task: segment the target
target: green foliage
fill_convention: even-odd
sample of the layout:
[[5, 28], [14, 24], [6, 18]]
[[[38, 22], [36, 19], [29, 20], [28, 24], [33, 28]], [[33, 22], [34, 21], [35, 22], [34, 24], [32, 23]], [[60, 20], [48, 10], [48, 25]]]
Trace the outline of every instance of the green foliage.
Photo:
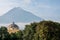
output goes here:
[[23, 39], [22, 35], [23, 37], [22, 31], [17, 31], [19, 32], [15, 33], [17, 40], [23, 40]]
[[23, 40], [22, 35], [23, 37], [22, 31], [17, 31], [19, 32], [9, 34], [7, 30], [7, 28], [2, 26], [0, 29], [0, 40]]
[[23, 38], [24, 40], [28, 40], [26, 39], [31, 40], [59, 40], [60, 38], [60, 23], [55, 22], [51, 21], [42, 21], [38, 23], [31, 23], [30, 25], [26, 25], [26, 27], [24, 31]]
[[26, 39], [30, 40], [33, 40], [34, 36], [34, 33], [36, 33], [35, 28], [37, 25], [36, 23], [31, 23], [31, 25], [26, 25], [26, 27], [23, 33], [23, 40], [28, 40]]
[[0, 40], [60, 40], [60, 23], [55, 22], [51, 21], [42, 21], [38, 23], [35, 22], [30, 24], [31, 25], [26, 25], [24, 30], [22, 32], [21, 30], [15, 33], [10, 34], [7, 32], [7, 28], [5, 27], [1, 27], [0, 30]]
[[3, 26], [0, 28], [0, 40], [9, 40], [10, 36], [9, 38], [9, 33], [7, 32], [7, 28]]

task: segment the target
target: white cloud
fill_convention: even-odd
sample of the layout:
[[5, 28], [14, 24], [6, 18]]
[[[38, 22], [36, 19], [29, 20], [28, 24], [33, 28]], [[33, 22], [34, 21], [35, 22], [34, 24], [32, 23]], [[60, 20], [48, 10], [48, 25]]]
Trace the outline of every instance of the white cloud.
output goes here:
[[18, 0], [0, 0], [0, 16], [4, 14], [9, 10], [14, 7], [18, 6], [22, 7], [26, 7], [30, 4], [28, 3], [31, 3], [31, 0], [20, 0], [22, 1]]
[[26, 6], [27, 7], [31, 2], [31, 0], [22, 0], [20, 4], [22, 5], [19, 6]]
[[[19, 29], [23, 30], [25, 27], [25, 25], [31, 24], [29, 23], [16, 23], [19, 27]], [[8, 27], [11, 23], [7, 24], [0, 24], [0, 26], [3, 26]]]
[[[4, 2], [0, 2], [0, 16], [1, 16], [7, 12], [11, 9], [19, 5], [16, 3]], [[2, 0], [0, 0], [0, 1], [1, 1]]]
[[23, 2], [27, 4], [31, 3], [31, 0], [23, 0]]
[[5, 15], [5, 11], [6, 12], [11, 8], [7, 6], [4, 7], [0, 8], [0, 15], [1, 17], [4, 13]]

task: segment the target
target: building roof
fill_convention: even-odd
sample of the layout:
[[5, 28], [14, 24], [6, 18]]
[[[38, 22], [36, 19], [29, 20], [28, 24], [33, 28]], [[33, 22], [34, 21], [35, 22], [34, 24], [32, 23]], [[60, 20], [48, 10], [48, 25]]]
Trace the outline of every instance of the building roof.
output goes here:
[[7, 27], [9, 27], [19, 29], [18, 24], [17, 26], [14, 22]]

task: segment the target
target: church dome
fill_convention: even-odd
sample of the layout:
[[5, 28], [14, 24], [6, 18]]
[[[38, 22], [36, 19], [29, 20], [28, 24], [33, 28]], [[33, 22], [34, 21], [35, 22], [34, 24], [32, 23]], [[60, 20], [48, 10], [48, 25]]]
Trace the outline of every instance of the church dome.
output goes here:
[[19, 31], [19, 29], [18, 24], [17, 26], [14, 22], [8, 26], [8, 32], [10, 33], [14, 33], [18, 31]]
[[16, 25], [13, 21], [13, 23], [8, 26], [8, 27], [13, 28], [19, 29], [18, 25]]

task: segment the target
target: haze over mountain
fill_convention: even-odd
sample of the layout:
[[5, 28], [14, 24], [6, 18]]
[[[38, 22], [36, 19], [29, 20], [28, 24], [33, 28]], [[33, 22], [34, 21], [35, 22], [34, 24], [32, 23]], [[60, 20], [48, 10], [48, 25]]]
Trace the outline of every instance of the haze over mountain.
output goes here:
[[30, 12], [26, 11], [19, 7], [16, 7], [12, 9], [5, 14], [1, 16], [0, 17], [0, 23], [9, 23], [13, 22], [13, 21], [18, 23], [21, 22], [26, 23], [31, 22], [35, 22], [36, 21], [37, 22], [43, 20], [43, 19], [35, 15]]

